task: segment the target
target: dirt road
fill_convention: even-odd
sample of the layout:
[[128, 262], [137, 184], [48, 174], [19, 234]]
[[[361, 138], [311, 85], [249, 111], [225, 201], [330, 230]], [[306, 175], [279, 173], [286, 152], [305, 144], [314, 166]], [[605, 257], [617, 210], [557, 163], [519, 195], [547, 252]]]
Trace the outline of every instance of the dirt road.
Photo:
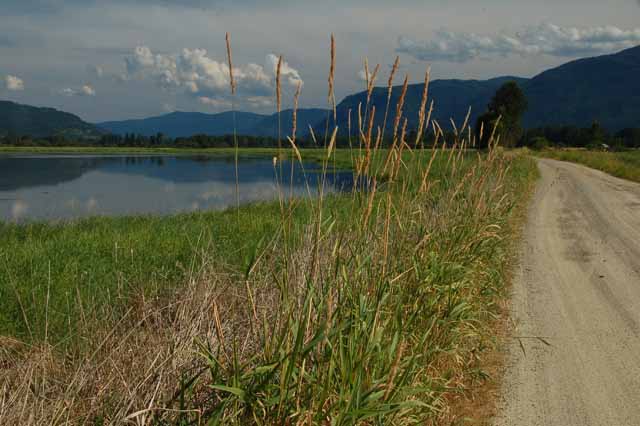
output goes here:
[[540, 160], [539, 165], [542, 177], [530, 210], [521, 263], [515, 280], [512, 306], [515, 325], [514, 337], [509, 342], [509, 355], [499, 418], [495, 420], [495, 425], [622, 426], [640, 425], [640, 185], [615, 178], [600, 172], [577, 165], [549, 160]]

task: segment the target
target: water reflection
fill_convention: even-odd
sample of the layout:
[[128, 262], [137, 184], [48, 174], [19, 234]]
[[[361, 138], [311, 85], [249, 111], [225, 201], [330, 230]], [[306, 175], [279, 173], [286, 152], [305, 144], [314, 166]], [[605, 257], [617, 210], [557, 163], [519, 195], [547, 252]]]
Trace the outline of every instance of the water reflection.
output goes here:
[[[0, 219], [15, 221], [65, 219], [99, 215], [168, 214], [187, 211], [221, 209], [235, 204], [235, 167], [233, 158], [198, 156], [0, 156]], [[274, 199], [278, 193], [272, 160], [268, 158], [243, 158], [239, 164], [239, 190], [241, 203]], [[318, 167], [313, 164], [304, 164], [306, 175], [298, 163], [294, 164], [293, 181], [290, 177], [291, 162], [282, 163], [282, 189], [287, 195], [292, 187], [295, 196], [306, 196], [309, 190], [315, 194], [319, 180]], [[353, 181], [351, 173], [338, 173], [327, 177], [327, 191], [350, 189]]]

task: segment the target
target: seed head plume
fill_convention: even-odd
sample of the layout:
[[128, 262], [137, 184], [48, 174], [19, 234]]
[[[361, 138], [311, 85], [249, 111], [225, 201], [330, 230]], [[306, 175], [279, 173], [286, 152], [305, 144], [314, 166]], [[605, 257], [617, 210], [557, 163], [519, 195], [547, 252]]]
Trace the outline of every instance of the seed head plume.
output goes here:
[[301, 87], [302, 85], [300, 81], [297, 86], [296, 91], [294, 97], [293, 113], [292, 122], [292, 139], [295, 143], [296, 140], [297, 122], [297, 114], [300, 92], [301, 94]]
[[397, 56], [392, 67], [392, 68], [388, 81], [388, 89], [390, 92], [393, 85], [393, 81], [396, 73], [399, 67], [400, 60], [399, 56]]
[[404, 104], [408, 86], [408, 80], [409, 76], [406, 74], [404, 81], [403, 86], [400, 97], [397, 104], [396, 110], [396, 114], [394, 126], [394, 140], [395, 140], [397, 133], [398, 128], [402, 117]]
[[235, 95], [236, 89], [236, 83], [234, 78], [233, 69], [232, 56], [232, 52], [230, 39], [230, 35], [227, 31], [226, 36], [226, 44], [228, 63], [229, 68], [230, 84], [232, 95]]
[[[426, 114], [426, 107], [428, 96], [428, 91], [430, 79], [430, 67], [426, 70], [425, 76], [424, 85], [421, 102], [419, 112], [419, 122], [416, 137], [415, 144], [416, 148], [418, 144], [421, 141], [423, 132], [425, 126]], [[428, 128], [428, 123], [426, 123], [426, 124]]]
[[283, 60], [282, 54], [281, 56], [280, 54], [278, 61], [276, 69], [276, 94], [277, 112], [281, 112], [281, 68]]
[[334, 90], [335, 67], [336, 51], [335, 39], [334, 34], [331, 34], [330, 55], [330, 69], [328, 82], [329, 86], [329, 91], [328, 95], [329, 103], [333, 105], [334, 121], [335, 123], [336, 119], [336, 110]]
[[327, 149], [327, 159], [330, 158], [333, 151], [334, 145], [335, 147], [336, 138], [338, 131], [338, 127], [336, 126], [333, 131], [332, 135], [330, 139], [329, 145]]
[[369, 72], [368, 63], [368, 59], [366, 56], [364, 59], [364, 69], [366, 86], [368, 87], [369, 85]]
[[388, 89], [387, 99], [385, 112], [383, 122], [383, 137], [386, 130], [386, 126], [388, 115], [390, 104], [393, 85], [393, 81], [396, 73], [399, 67], [400, 61], [399, 56], [397, 56], [393, 64], [391, 72], [388, 81], [387, 89]]
[[381, 65], [377, 64], [373, 71], [373, 72], [368, 80], [367, 93], [367, 105], [368, 105], [371, 99], [372, 93], [380, 66]]

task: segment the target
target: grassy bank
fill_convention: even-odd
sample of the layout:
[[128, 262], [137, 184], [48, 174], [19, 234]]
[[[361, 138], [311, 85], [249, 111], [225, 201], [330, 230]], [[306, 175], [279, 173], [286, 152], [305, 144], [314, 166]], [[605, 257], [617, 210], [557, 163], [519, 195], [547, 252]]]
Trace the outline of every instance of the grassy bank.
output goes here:
[[[399, 165], [395, 179], [379, 190], [312, 201], [301, 201], [282, 210], [278, 202], [242, 208], [240, 226], [235, 211], [156, 218], [93, 219], [65, 225], [4, 225], [4, 262], [12, 293], [3, 298], [3, 312], [13, 312], [6, 322], [23, 336], [31, 330], [40, 339], [74, 335], [83, 345], [26, 345], [13, 338], [4, 342], [5, 381], [21, 397], [5, 399], [5, 419], [15, 419], [21, 403], [40, 407], [36, 418], [70, 417], [70, 422], [117, 423], [134, 414], [138, 421], [149, 424], [211, 420], [215, 424], [276, 424], [283, 417], [315, 424], [328, 417], [340, 424], [413, 424], [456, 420], [448, 402], [461, 397], [482, 378], [482, 358], [492, 339], [491, 324], [499, 311], [515, 231], [511, 218], [522, 205], [536, 171], [531, 161], [523, 158], [452, 156], [440, 151], [431, 166], [428, 192], [420, 189], [430, 155], [403, 156], [406, 169]], [[45, 398], [78, 398], [72, 405], [43, 404]], [[27, 394], [18, 390], [28, 376]]]
[[[495, 337], [494, 325], [502, 310], [520, 217], [537, 172], [533, 160], [496, 149], [481, 154], [464, 148], [473, 145], [472, 132], [464, 123], [445, 144], [442, 128], [429, 120], [426, 89], [423, 96], [415, 139], [409, 140], [403, 110], [408, 78], [397, 105], [388, 108], [393, 147], [387, 150], [378, 149], [384, 129], [373, 129], [375, 109], [364, 106], [358, 120], [357, 151], [334, 151], [337, 128], [319, 143], [324, 149], [299, 153], [293, 140], [288, 155], [302, 162], [312, 157], [322, 164], [323, 175], [340, 162], [353, 169], [360, 191], [326, 197], [320, 188], [318, 198], [288, 201], [285, 188], [277, 201], [224, 212], [157, 218], [95, 219], [60, 225], [5, 225], [2, 229], [6, 306], [6, 335], [0, 339], [0, 424], [275, 425], [390, 425], [459, 424], [464, 421], [456, 408], [486, 379], [483, 362]], [[454, 149], [417, 150], [426, 129], [433, 132], [436, 147], [451, 145]], [[329, 86], [332, 94], [335, 47], [332, 40]], [[389, 99], [394, 75], [389, 78]]]
[[[117, 321], [135, 299], [158, 297], [179, 287], [203, 264], [213, 259], [231, 272], [244, 271], [266, 243], [282, 226], [282, 211], [278, 200], [242, 206], [238, 215], [234, 209], [218, 212], [200, 212], [162, 217], [155, 216], [101, 217], [52, 224], [43, 222], [19, 224], [0, 222], [0, 263], [0, 335], [9, 335], [32, 343], [46, 340], [54, 344], [76, 342], [105, 324]], [[298, 199], [286, 218], [293, 224], [289, 231], [292, 238], [299, 235], [312, 220], [312, 201]], [[337, 217], [344, 222], [350, 221], [351, 195], [333, 195], [326, 198], [323, 207], [323, 214]], [[335, 151], [335, 163], [343, 167], [353, 168], [350, 151]], [[447, 156], [442, 156], [433, 162], [432, 170], [435, 176], [445, 173]], [[302, 151], [304, 161], [321, 161], [321, 151]], [[422, 163], [430, 160], [431, 151], [415, 153]], [[264, 156], [274, 152], [242, 150], [242, 154]], [[216, 151], [216, 155], [228, 155], [228, 150]], [[404, 153], [405, 162], [412, 158]], [[386, 151], [381, 151], [378, 164]], [[333, 158], [326, 167], [333, 167]], [[283, 187], [285, 197], [288, 189]]]
[[620, 178], [631, 180], [636, 182], [640, 182], [640, 150], [620, 152], [608, 152], [577, 150], [545, 150], [538, 153], [538, 155], [549, 158], [577, 163], [599, 170]]
[[[11, 154], [57, 154], [84, 155], [88, 154], [105, 155], [141, 154], [150, 155], [176, 155], [185, 154], [189, 155], [198, 154], [232, 156], [236, 153], [234, 148], [208, 148], [204, 149], [188, 148], [172, 148], [118, 147], [84, 146], [71, 146], [67, 147], [61, 146], [50, 147], [36, 146], [30, 147], [0, 146], [0, 153]], [[277, 148], [242, 148], [238, 150], [243, 155], [271, 156], [277, 154]]]
[[[153, 155], [168, 155], [177, 156], [181, 155], [198, 156], [225, 157], [235, 157], [235, 148], [206, 148], [202, 149], [180, 148], [143, 148], [121, 147], [17, 147], [0, 145], [0, 154], [19, 155]], [[295, 158], [295, 154], [290, 149], [264, 148], [238, 148], [238, 158], [251, 158], [278, 157]], [[328, 169], [351, 170], [354, 166], [354, 151], [346, 149], [336, 149]], [[307, 162], [322, 163], [326, 154], [323, 149], [300, 149], [299, 152], [303, 161]], [[388, 150], [380, 149], [381, 154]]]
[[[152, 297], [179, 286], [206, 257], [214, 256], [219, 261], [239, 270], [246, 266], [248, 259], [259, 247], [264, 237], [275, 232], [279, 223], [279, 207], [273, 203], [262, 203], [243, 207], [240, 212], [240, 223], [235, 211], [199, 213], [162, 217], [147, 216], [115, 218], [101, 217], [61, 224], [36, 223], [23, 225], [0, 223], [1, 244], [0, 249], [0, 334], [10, 335], [31, 341], [40, 341], [47, 337], [50, 341], [57, 343], [91, 331], [96, 325], [120, 316], [133, 297]], [[310, 213], [299, 207], [295, 212], [295, 221]]]

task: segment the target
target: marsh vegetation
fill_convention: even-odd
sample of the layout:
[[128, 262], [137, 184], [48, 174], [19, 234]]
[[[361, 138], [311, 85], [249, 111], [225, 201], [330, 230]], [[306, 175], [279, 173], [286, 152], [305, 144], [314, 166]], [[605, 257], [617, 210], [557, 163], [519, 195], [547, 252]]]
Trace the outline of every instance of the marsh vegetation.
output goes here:
[[[335, 151], [337, 128], [320, 129], [314, 137], [323, 178], [341, 163], [353, 169], [354, 190], [341, 194], [326, 194], [321, 183], [316, 197], [295, 198], [282, 177], [292, 172], [281, 161], [282, 155], [302, 165], [306, 154], [297, 148], [295, 119], [273, 164], [280, 183], [276, 201], [213, 213], [199, 213], [162, 218], [141, 217], [89, 219], [69, 224], [2, 225], [3, 291], [14, 301], [2, 336], [0, 423], [15, 424], [108, 424], [371, 425], [450, 424], [460, 419], [453, 406], [486, 379], [482, 359], [494, 343], [493, 325], [501, 314], [519, 215], [536, 173], [533, 161], [516, 155], [506, 155], [499, 149], [499, 136], [489, 129], [488, 152], [472, 151], [475, 140], [467, 119], [456, 124], [450, 141], [431, 115], [427, 83], [420, 105], [417, 128], [410, 139], [403, 111], [407, 80], [397, 103], [380, 112], [363, 104], [353, 115], [352, 149]], [[332, 39], [328, 105], [335, 107], [333, 92], [336, 46]], [[423, 150], [422, 139], [428, 131], [436, 142], [434, 150]], [[379, 149], [387, 124], [392, 136], [390, 149]], [[374, 90], [378, 67], [367, 75], [367, 90]], [[380, 128], [372, 125], [381, 114], [388, 118]], [[390, 99], [397, 62], [388, 81]]]

